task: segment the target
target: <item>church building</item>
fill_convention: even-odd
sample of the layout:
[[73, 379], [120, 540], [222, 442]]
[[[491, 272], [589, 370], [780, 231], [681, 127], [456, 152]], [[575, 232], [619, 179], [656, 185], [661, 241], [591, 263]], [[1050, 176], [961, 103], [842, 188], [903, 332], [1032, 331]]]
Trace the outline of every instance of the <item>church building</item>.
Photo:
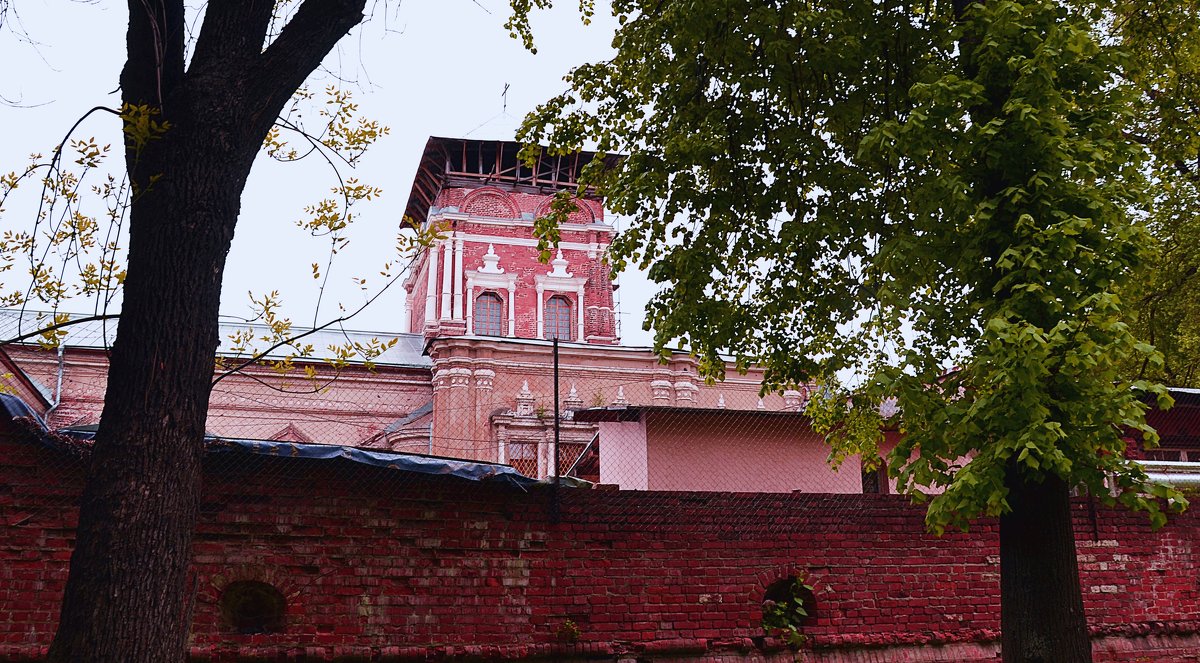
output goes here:
[[[561, 474], [628, 489], [848, 492], [887, 489], [853, 467], [836, 473], [824, 463], [828, 450], [802, 414], [805, 390], [760, 396], [761, 372], [739, 373], [731, 366], [723, 383], [708, 385], [698, 378], [696, 358], [680, 350], [661, 358], [650, 349], [620, 345], [614, 281], [605, 255], [615, 232], [598, 197], [585, 196], [560, 230], [561, 239], [548, 262], [542, 262], [533, 230], [536, 219], [546, 214], [556, 192], [577, 190], [579, 171], [597, 156], [586, 152], [563, 156], [542, 155], [532, 169], [517, 160], [518, 142], [432, 137], [424, 147], [406, 208], [406, 222], [435, 231], [437, 239], [418, 254], [404, 283], [406, 302], [396, 321], [395, 345], [370, 363], [358, 362], [334, 371], [314, 361], [320, 387], [259, 364], [220, 380], [212, 394], [207, 433], [213, 438], [333, 445], [509, 466], [527, 477], [542, 479]], [[74, 325], [56, 352], [33, 345], [8, 346], [0, 356], [12, 383], [21, 382], [51, 429], [86, 432], [98, 422], [107, 376], [105, 348], [111, 345], [115, 322]], [[0, 338], [36, 328], [35, 313], [0, 312]], [[366, 343], [376, 335], [326, 330], [304, 340], [318, 348], [347, 340]], [[229, 336], [246, 325], [223, 328], [222, 355], [237, 354]], [[555, 399], [554, 342], [558, 341], [558, 391]]]

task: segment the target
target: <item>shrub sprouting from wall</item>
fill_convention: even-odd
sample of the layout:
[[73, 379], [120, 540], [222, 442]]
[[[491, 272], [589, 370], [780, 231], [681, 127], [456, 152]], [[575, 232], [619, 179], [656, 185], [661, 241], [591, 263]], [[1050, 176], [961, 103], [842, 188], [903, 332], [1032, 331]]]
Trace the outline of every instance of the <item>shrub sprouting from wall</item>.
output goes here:
[[766, 588], [762, 605], [762, 626], [766, 634], [779, 637], [792, 646], [801, 646], [807, 639], [801, 631], [803, 626], [815, 620], [816, 612], [816, 603], [813, 589], [802, 577], [793, 576], [776, 581]]

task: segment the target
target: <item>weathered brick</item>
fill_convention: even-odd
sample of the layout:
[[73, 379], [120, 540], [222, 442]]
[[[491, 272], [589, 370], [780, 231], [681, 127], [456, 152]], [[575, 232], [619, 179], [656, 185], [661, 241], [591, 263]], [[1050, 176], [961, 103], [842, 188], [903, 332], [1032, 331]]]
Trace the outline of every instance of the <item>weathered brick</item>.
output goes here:
[[[202, 512], [194, 543], [197, 588], [192, 643], [195, 660], [318, 660], [342, 656], [396, 661], [448, 657], [579, 659], [592, 655], [614, 660], [653, 653], [653, 661], [790, 661], [793, 654], [761, 632], [761, 603], [767, 584], [803, 572], [816, 588], [816, 618], [805, 630], [813, 647], [802, 660], [826, 663], [864, 663], [868, 661], [995, 661], [999, 625], [997, 531], [991, 520], [937, 539], [923, 532], [921, 510], [894, 496], [708, 493], [701, 504], [685, 493], [563, 490], [558, 523], [551, 522], [550, 490], [523, 491], [441, 477], [422, 477], [346, 463], [275, 457], [246, 465], [244, 456], [209, 457], [204, 500], [223, 507]], [[1138, 661], [1195, 662], [1200, 646], [1199, 517], [1184, 513], [1155, 533], [1139, 515], [1100, 509], [1094, 526], [1082, 501], [1075, 510], [1086, 609], [1099, 663]], [[67, 569], [82, 469], [78, 462], [11, 434], [0, 434], [0, 483], [12, 498], [0, 503], [0, 660], [39, 658], [52, 637]], [[222, 622], [219, 604], [224, 587], [243, 579], [277, 587], [289, 603], [283, 633], [240, 635]], [[561, 634], [568, 619], [579, 629], [579, 643], [566, 642]]]

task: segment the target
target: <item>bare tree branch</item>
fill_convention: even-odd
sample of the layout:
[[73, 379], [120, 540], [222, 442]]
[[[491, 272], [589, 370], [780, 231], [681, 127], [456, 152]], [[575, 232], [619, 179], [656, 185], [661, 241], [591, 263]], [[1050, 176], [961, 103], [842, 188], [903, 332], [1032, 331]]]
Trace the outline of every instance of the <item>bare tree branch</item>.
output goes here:
[[119, 314], [102, 314], [72, 319], [68, 321], [43, 327], [35, 331], [23, 334], [4, 340], [0, 340], [0, 347], [44, 335], [44, 334], [75, 325], [90, 322], [115, 319], [120, 318]]
[[262, 54], [250, 88], [262, 91], [258, 99], [249, 101], [249, 110], [261, 126], [263, 135], [274, 122], [279, 112], [312, 71], [316, 69], [341, 38], [362, 21], [366, 0], [308, 0], [299, 7], [291, 21], [284, 27], [279, 36]]

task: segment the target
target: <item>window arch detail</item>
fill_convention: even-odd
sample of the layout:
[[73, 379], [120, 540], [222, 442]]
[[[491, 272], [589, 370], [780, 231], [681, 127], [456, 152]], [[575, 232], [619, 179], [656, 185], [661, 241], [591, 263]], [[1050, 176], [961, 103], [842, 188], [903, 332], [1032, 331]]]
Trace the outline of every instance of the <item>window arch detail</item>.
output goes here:
[[222, 592], [219, 603], [222, 618], [226, 625], [241, 634], [279, 633], [285, 631], [287, 604], [286, 598], [277, 588], [267, 583], [256, 581], [236, 581], [229, 584]]
[[573, 341], [574, 317], [572, 311], [572, 303], [566, 296], [554, 295], [548, 299], [544, 314], [544, 338], [549, 339], [557, 339], [565, 341]]
[[494, 292], [484, 292], [477, 296], [474, 303], [473, 320], [473, 334], [483, 336], [503, 336], [505, 327], [504, 312], [504, 304], [502, 298]]

